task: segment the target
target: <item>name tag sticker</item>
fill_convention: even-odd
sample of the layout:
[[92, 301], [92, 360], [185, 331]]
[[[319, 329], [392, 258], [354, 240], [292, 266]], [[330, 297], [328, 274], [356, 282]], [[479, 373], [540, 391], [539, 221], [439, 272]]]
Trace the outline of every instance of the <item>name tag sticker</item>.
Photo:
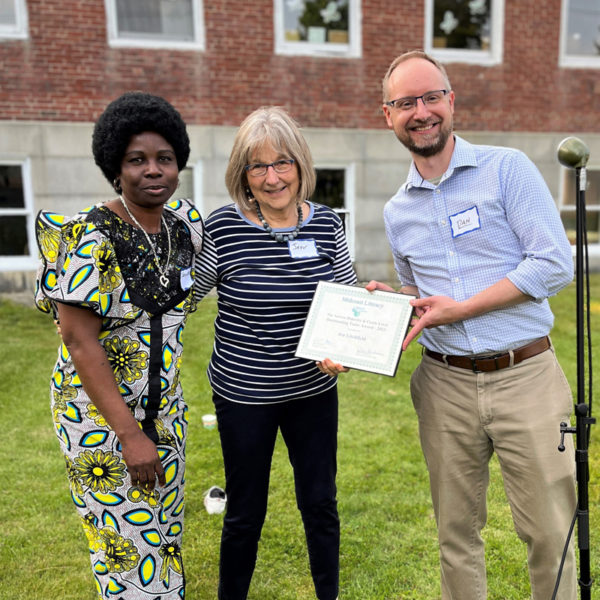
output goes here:
[[318, 252], [315, 240], [313, 239], [306, 239], [300, 240], [296, 239], [294, 240], [288, 241], [289, 253], [292, 258], [309, 258], [318, 257]]
[[193, 281], [191, 275], [192, 267], [181, 270], [180, 283], [182, 290], [187, 290], [191, 288]]
[[452, 237], [455, 238], [457, 237], [481, 228], [481, 225], [478, 210], [476, 206], [474, 206], [464, 211], [450, 216], [451, 227], [452, 231]]

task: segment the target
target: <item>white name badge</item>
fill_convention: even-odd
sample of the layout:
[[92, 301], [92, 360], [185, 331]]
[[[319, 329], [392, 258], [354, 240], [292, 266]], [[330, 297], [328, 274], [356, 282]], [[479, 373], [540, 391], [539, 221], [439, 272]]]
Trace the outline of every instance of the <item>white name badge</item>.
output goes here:
[[294, 240], [288, 241], [289, 253], [292, 258], [309, 258], [318, 257], [318, 252], [315, 240], [311, 239], [301, 240], [296, 239]]
[[187, 268], [181, 271], [180, 282], [181, 287], [184, 291], [189, 289], [192, 287], [193, 281], [191, 275], [192, 267]]
[[449, 217], [450, 218], [452, 233], [452, 237], [457, 237], [481, 228], [481, 225], [478, 210], [476, 206], [475, 206]]

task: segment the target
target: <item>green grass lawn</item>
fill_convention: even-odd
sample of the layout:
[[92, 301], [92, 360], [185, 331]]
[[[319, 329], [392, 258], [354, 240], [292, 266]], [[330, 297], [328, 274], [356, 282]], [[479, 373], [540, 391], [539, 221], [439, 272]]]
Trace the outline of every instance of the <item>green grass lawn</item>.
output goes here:
[[[430, 502], [426, 470], [418, 442], [417, 423], [408, 392], [409, 377], [420, 356], [420, 346], [413, 344], [402, 358], [396, 378], [353, 371], [340, 379], [340, 405], [338, 499], [342, 527], [340, 600], [431, 600], [439, 597], [438, 566], [435, 523]], [[50, 319], [32, 308], [0, 300], [0, 358], [2, 425], [0, 432], [1, 471], [0, 504], [0, 600], [95, 600], [86, 542], [69, 494], [64, 464], [52, 427], [48, 387], [58, 341]], [[212, 485], [224, 485], [218, 431], [203, 429], [200, 416], [213, 410], [205, 369], [212, 347], [212, 325], [216, 308], [215, 298], [207, 298], [186, 328], [182, 381], [186, 400], [190, 405], [184, 549], [189, 600], [216, 599], [219, 543], [222, 515], [208, 515], [203, 505], [203, 493]], [[295, 503], [291, 470], [284, 445], [279, 439], [274, 457], [268, 514], [249, 600], [315, 600], [301, 523]], [[525, 548], [515, 535], [497, 464], [493, 459], [489, 501], [489, 519], [485, 530], [490, 600], [521, 600], [529, 597]], [[551, 301], [557, 320], [552, 336], [560, 360], [574, 391], [576, 387], [575, 290], [573, 285]], [[598, 577], [600, 562], [600, 484], [600, 433], [592, 426], [590, 497], [592, 575]], [[600, 275], [592, 280], [592, 328], [595, 333], [594, 354], [600, 352]]]

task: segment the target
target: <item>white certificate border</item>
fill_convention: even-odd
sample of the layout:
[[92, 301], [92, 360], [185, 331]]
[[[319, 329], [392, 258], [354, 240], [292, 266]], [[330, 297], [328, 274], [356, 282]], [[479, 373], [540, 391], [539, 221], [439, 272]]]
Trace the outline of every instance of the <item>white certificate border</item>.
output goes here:
[[[317, 286], [298, 345], [295, 356], [313, 360], [321, 360], [329, 358], [347, 367], [385, 375], [393, 377], [396, 372], [402, 351], [402, 343], [412, 318], [413, 310], [408, 301], [417, 297], [416, 296], [378, 290], [371, 292], [361, 287], [342, 284], [332, 282], [320, 281]], [[397, 323], [393, 333], [387, 354], [387, 360], [383, 362], [356, 357], [353, 353], [341, 353], [334, 356], [323, 356], [323, 352], [313, 347], [313, 338], [318, 320], [316, 316], [323, 309], [323, 305], [342, 297], [361, 299], [377, 297], [381, 301], [388, 304], [400, 305], [407, 309]]]

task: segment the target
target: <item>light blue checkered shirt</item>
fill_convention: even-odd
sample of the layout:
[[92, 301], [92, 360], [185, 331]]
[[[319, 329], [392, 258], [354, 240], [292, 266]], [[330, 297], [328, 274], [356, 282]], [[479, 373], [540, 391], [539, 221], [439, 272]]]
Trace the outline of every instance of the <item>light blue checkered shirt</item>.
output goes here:
[[384, 219], [397, 273], [402, 284], [417, 286], [420, 296], [445, 295], [461, 302], [506, 277], [521, 291], [535, 299], [460, 322], [424, 330], [419, 341], [426, 347], [443, 354], [469, 355], [514, 349], [548, 334], [553, 324], [553, 316], [547, 300], [573, 280], [573, 263], [570, 245], [553, 199], [541, 175], [535, 166], [522, 152], [507, 148], [473, 145], [455, 135], [456, 144], [449, 167], [437, 186], [423, 179], [412, 163], [406, 182], [385, 206]]

